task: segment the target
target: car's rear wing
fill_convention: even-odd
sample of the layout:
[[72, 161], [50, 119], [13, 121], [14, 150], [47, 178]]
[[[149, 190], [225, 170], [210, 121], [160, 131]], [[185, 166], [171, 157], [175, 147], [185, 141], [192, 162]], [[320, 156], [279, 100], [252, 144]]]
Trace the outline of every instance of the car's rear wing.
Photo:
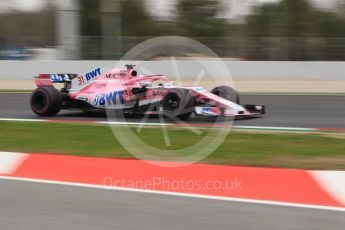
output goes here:
[[53, 87], [53, 83], [66, 83], [71, 82], [74, 78], [78, 77], [78, 74], [39, 74], [39, 75], [34, 77], [36, 86], [39, 87], [45, 86], [46, 87]]

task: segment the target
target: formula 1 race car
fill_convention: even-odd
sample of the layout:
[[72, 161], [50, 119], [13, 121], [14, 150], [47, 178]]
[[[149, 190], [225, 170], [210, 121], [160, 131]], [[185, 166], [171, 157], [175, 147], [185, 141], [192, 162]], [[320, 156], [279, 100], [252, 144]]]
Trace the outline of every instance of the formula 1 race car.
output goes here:
[[[146, 114], [159, 113], [170, 119], [180, 119], [184, 120], [188, 118], [194, 113], [199, 115], [216, 117], [219, 116], [227, 116], [231, 117], [242, 116], [253, 116], [260, 115], [265, 113], [265, 106], [261, 105], [239, 105], [239, 97], [237, 92], [232, 88], [228, 86], [220, 86], [215, 88], [210, 92], [202, 87], [183, 87], [177, 86], [162, 75], [153, 75], [149, 76], [139, 75], [134, 69], [134, 65], [126, 65], [126, 69], [115, 69], [109, 72], [103, 74], [100, 67], [84, 75], [72, 74], [40, 74], [35, 78], [35, 82], [38, 88], [33, 91], [31, 97], [31, 108], [33, 112], [40, 116], [53, 116], [59, 113], [60, 110], [71, 110], [78, 109], [86, 112], [93, 111], [100, 111], [104, 112], [109, 110], [120, 111], [126, 114]], [[62, 83], [63, 87], [60, 91], [54, 87], [52, 83]]]

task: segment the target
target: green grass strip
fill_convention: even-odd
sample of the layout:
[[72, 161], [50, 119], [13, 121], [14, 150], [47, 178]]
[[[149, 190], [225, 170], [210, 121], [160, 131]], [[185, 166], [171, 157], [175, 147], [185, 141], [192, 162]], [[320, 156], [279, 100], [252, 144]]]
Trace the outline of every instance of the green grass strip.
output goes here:
[[[203, 160], [203, 163], [234, 165], [310, 169], [345, 170], [345, 140], [343, 136], [318, 133], [288, 133], [270, 132], [232, 131], [226, 137], [224, 142], [213, 153]], [[44, 153], [52, 153], [91, 157], [134, 158], [119, 142], [114, 136], [109, 126], [103, 125], [70, 124], [60, 123], [44, 123], [12, 122], [2, 121], [0, 125], [0, 151]], [[208, 133], [208, 128], [200, 129], [203, 133], [199, 136], [181, 127], [166, 127], [172, 146], [166, 146], [161, 127], [144, 127], [139, 134], [134, 126], [130, 130], [136, 133], [140, 139], [154, 147], [170, 150], [182, 149], [196, 143]]]

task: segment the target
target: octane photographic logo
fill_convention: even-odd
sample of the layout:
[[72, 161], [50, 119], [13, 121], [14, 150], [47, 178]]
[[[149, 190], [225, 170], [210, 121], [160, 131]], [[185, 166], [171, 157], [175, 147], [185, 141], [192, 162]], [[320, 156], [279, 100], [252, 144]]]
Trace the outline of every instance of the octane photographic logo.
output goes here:
[[[152, 164], [164, 167], [177, 167], [186, 165], [203, 160], [217, 149], [224, 141], [231, 130], [233, 118], [215, 117], [211, 122], [209, 118], [191, 118], [187, 121], [174, 117], [164, 116], [159, 113], [153, 118], [152, 115], [146, 114], [138, 118], [128, 118], [125, 113], [107, 109], [107, 117], [109, 122], [120, 122], [124, 125], [111, 125], [112, 132], [119, 142], [126, 150], [137, 158]], [[123, 69], [126, 64], [136, 64], [135, 68], [139, 74], [149, 75], [162, 74], [175, 83], [175, 87], [184, 86], [200, 87], [196, 91], [202, 90], [201, 86], [205, 87], [206, 82], [208, 87], [222, 86], [220, 85], [234, 86], [231, 74], [224, 62], [210, 49], [199, 42], [188, 38], [171, 36], [166, 36], [162, 37], [157, 37], [143, 42], [139, 44], [126, 53], [122, 59], [116, 64], [115, 69]], [[159, 103], [150, 103], [148, 111], [160, 106]], [[169, 57], [158, 62], [151, 60], [158, 57]], [[192, 125], [196, 122], [206, 122], [202, 126]], [[176, 57], [183, 57], [182, 61], [178, 61]]]

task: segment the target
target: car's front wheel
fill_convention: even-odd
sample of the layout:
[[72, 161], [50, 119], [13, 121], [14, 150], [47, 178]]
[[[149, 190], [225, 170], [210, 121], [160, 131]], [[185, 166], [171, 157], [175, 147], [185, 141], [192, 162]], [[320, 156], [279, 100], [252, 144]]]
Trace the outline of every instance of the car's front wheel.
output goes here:
[[165, 116], [173, 120], [178, 119], [184, 120], [188, 119], [193, 112], [194, 112], [195, 100], [194, 96], [193, 96], [189, 90], [180, 88], [175, 88], [177, 89], [172, 89], [167, 93], [163, 99], [162, 103], [164, 115]]
[[240, 99], [238, 94], [232, 87], [226, 86], [220, 86], [216, 87], [210, 92], [220, 97], [235, 103], [238, 104], [240, 103]]
[[61, 109], [62, 105], [62, 98], [61, 94], [56, 88], [52, 87], [39, 87], [33, 91], [30, 101], [32, 111], [36, 114], [40, 116], [53, 116], [57, 114], [58, 114]]

